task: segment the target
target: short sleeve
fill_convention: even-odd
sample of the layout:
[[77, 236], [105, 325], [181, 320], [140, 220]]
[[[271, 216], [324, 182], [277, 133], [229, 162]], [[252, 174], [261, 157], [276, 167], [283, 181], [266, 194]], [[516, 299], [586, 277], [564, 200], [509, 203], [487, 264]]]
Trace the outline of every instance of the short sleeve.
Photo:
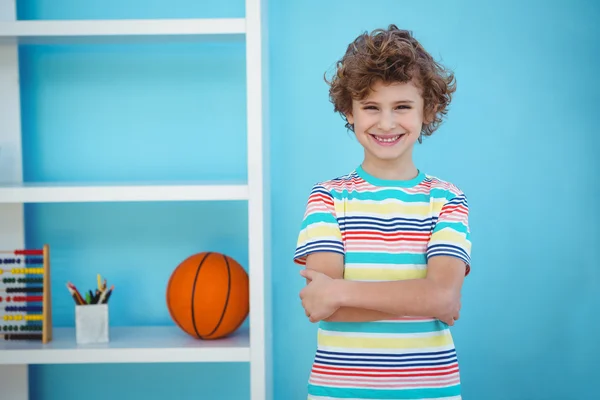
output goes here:
[[460, 193], [443, 204], [428, 244], [427, 253], [427, 259], [437, 256], [448, 256], [457, 257], [466, 263], [466, 275], [468, 275], [471, 267], [471, 237], [469, 223], [469, 209], [467, 199], [464, 193]]
[[294, 262], [301, 265], [305, 265], [307, 256], [312, 253], [317, 252], [335, 252], [343, 255], [345, 253], [344, 248], [341, 231], [336, 215], [333, 195], [321, 184], [315, 184], [312, 189], [309, 196], [297, 241], [297, 244], [294, 256]]

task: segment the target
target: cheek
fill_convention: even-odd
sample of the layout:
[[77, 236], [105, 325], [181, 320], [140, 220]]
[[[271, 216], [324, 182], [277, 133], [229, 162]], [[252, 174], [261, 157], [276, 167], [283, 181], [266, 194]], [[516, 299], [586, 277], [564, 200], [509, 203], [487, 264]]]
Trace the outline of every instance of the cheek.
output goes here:
[[419, 134], [421, 130], [423, 122], [422, 117], [417, 114], [408, 114], [400, 117], [399, 122], [404, 129], [414, 134]]
[[361, 132], [369, 129], [377, 124], [377, 118], [371, 115], [365, 114], [364, 114], [354, 120], [356, 129], [361, 131]]

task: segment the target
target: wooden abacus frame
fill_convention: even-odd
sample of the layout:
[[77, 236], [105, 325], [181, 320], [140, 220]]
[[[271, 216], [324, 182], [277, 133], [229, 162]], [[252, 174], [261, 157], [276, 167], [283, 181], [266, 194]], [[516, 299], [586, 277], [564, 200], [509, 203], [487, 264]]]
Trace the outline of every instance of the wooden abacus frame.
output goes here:
[[[7, 251], [0, 251], [0, 254], [8, 254], [16, 256], [42, 256], [42, 301], [41, 299], [42, 307], [42, 334], [26, 333], [6, 333], [0, 334], [6, 340], [40, 340], [44, 344], [52, 341], [52, 321], [51, 298], [50, 263], [50, 249], [48, 244], [44, 244], [42, 249], [27, 249]], [[4, 263], [0, 264], [0, 273], [7, 272], [4, 265], [11, 265], [10, 272], [15, 275], [38, 274], [41, 272], [32, 271], [28, 271], [25, 261], [22, 267], [15, 267], [16, 264]], [[24, 301], [27, 302], [27, 296], [24, 296]], [[30, 302], [41, 302], [36, 299]], [[31, 269], [39, 270], [37, 267]]]

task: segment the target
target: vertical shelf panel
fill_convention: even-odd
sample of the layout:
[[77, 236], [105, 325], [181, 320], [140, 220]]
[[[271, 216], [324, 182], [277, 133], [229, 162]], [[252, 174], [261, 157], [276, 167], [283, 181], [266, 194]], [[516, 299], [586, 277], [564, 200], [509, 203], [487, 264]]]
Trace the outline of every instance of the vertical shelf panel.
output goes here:
[[269, 180], [269, 137], [266, 114], [268, 86], [268, 52], [266, 15], [267, 17], [267, 0], [246, 0], [246, 41], [247, 55], [246, 60], [247, 86], [248, 150], [249, 222], [249, 264], [251, 289], [250, 294], [251, 309], [250, 313], [251, 375], [250, 400], [271, 400], [272, 394], [270, 373], [271, 359], [270, 318], [271, 314], [270, 287], [270, 277], [269, 244], [270, 232], [266, 229], [270, 227]]
[[[19, 183], [23, 180], [21, 133], [20, 91], [18, 53], [18, 48], [15, 43], [0, 44], [0, 183]], [[23, 204], [0, 204], [0, 248], [11, 250], [24, 248], [24, 229]], [[14, 400], [28, 400], [29, 396], [28, 373], [28, 366], [4, 365], [0, 367], [0, 387], [4, 396]], [[16, 0], [1, 0], [0, 5], [0, 21], [16, 21]]]

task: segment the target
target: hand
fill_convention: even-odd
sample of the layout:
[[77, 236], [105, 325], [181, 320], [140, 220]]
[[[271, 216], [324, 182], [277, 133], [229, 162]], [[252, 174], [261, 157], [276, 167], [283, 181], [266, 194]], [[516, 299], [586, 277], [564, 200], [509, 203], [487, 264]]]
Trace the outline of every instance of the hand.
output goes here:
[[446, 310], [441, 315], [437, 317], [440, 321], [450, 326], [453, 326], [460, 316], [460, 310], [461, 306], [460, 297], [458, 300], [449, 304]]
[[327, 318], [333, 314], [340, 307], [338, 298], [337, 281], [322, 273], [308, 269], [304, 269], [299, 273], [309, 281], [307, 285], [300, 292], [300, 296], [305, 313], [309, 320], [314, 323]]

